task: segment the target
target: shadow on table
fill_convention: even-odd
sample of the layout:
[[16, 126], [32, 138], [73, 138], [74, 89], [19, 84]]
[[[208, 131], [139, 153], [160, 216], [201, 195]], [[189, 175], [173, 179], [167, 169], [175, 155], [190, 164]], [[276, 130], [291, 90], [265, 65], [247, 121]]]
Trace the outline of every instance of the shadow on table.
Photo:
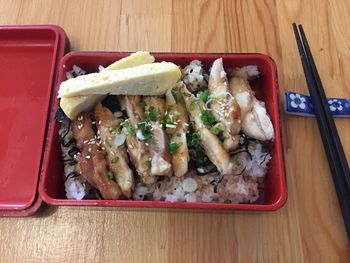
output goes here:
[[58, 209], [58, 207], [56, 206], [50, 206], [43, 203], [39, 209], [35, 213], [32, 217], [37, 218], [43, 217], [47, 217], [53, 215]]
[[[127, 213], [132, 212], [139, 212], [147, 214], [148, 213], [156, 213], [154, 212], [161, 213], [174, 214], [178, 213], [187, 214], [223, 214], [221, 215], [230, 214], [235, 214], [256, 215], [262, 213], [267, 213], [265, 212], [255, 211], [223, 210], [218, 210], [196, 209], [191, 209], [169, 208], [143, 208], [135, 207], [131, 208], [127, 207], [79, 207], [80, 212], [81, 211], [100, 211], [120, 213], [127, 212]], [[69, 209], [77, 209], [77, 207], [69, 207]]]

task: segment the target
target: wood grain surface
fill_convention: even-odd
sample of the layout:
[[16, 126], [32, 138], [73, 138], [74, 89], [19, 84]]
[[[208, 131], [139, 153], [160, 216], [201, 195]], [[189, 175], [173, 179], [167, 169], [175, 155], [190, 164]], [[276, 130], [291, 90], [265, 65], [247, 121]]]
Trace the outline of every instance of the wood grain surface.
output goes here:
[[[289, 195], [286, 205], [276, 212], [264, 213], [138, 209], [46, 207], [31, 218], [0, 218], [0, 262], [222, 262], [350, 262], [350, 247], [346, 235], [329, 170], [316, 123], [314, 119], [288, 116], [282, 113], [281, 118], [286, 173]], [[0, 0], [0, 24], [57, 24], [64, 28], [71, 41], [73, 50], [101, 50], [124, 51], [146, 50], [155, 51], [242, 52], [265, 52], [274, 58], [278, 66], [280, 94], [287, 90], [308, 93], [291, 27], [293, 21], [302, 23], [307, 33], [328, 97], [350, 97], [350, 15], [350, 2], [346, 0], [286, 0], [282, 1], [270, 0], [213, 1], [191, 0], [102, 0], [98, 1], [76, 0], [72, 1], [44, 0]], [[350, 119], [337, 119], [336, 123], [348, 158], [350, 160]]]

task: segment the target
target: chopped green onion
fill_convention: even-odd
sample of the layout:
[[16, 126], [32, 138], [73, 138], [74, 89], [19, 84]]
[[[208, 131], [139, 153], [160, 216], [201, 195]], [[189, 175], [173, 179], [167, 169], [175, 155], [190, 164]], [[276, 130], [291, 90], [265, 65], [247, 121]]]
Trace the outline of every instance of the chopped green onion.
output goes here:
[[165, 125], [171, 123], [173, 123], [173, 121], [170, 115], [171, 114], [168, 114], [164, 116], [163, 120], [161, 120], [161, 124]]
[[127, 135], [134, 135], [135, 133], [135, 129], [133, 128], [128, 120], [124, 121], [122, 125], [123, 125], [123, 126], [127, 131]]
[[192, 111], [194, 110], [196, 105], [196, 101], [195, 100], [191, 101], [191, 102], [189, 106], [189, 110]]
[[216, 124], [217, 121], [216, 120], [214, 116], [208, 111], [205, 111], [205, 110], [200, 113], [200, 118], [203, 124], [208, 127], [211, 127]]
[[166, 128], [176, 128], [176, 124], [165, 124]]
[[221, 146], [223, 143], [223, 141], [222, 140], [218, 138], [218, 142]]
[[206, 91], [202, 91], [198, 92], [197, 97], [202, 101], [205, 103], [207, 102], [209, 98], [209, 94], [208, 90], [204, 90]]
[[105, 143], [106, 144], [111, 148], [112, 148], [112, 146], [110, 142], [106, 140]]
[[161, 122], [161, 124], [167, 128], [176, 128], [176, 126], [177, 126], [172, 117], [172, 114], [167, 114], [163, 119]]
[[138, 128], [142, 133], [142, 134], [144, 137], [146, 141], [150, 141], [153, 137], [151, 129], [152, 128], [151, 125], [146, 122], [142, 121], [144, 122], [140, 122], [137, 124]]
[[217, 135], [221, 132], [221, 129], [219, 127], [215, 127], [214, 130], [214, 134]]
[[113, 127], [109, 129], [109, 132], [114, 134], [118, 132], [118, 128], [117, 127]]
[[147, 105], [143, 100], [140, 102], [140, 105], [144, 110]]
[[148, 121], [155, 121], [159, 120], [161, 115], [159, 110], [157, 110], [154, 106], [150, 106], [146, 112], [145, 115], [145, 120]]
[[191, 148], [192, 148], [196, 149], [200, 144], [200, 135], [198, 133], [194, 132], [190, 134], [190, 138], [188, 142], [188, 146]]
[[182, 92], [182, 95], [186, 97], [190, 97], [193, 95], [186, 92]]
[[119, 111], [117, 111], [113, 113], [114, 117], [119, 118], [123, 116], [123, 112]]
[[119, 161], [119, 157], [117, 156], [111, 159], [111, 163], [117, 163]]
[[147, 167], [151, 167], [151, 160], [147, 160], [146, 159], [145, 164]]
[[108, 179], [111, 180], [114, 178], [113, 173], [114, 172], [108, 171], [107, 174]]
[[181, 133], [176, 133], [177, 138], [178, 137], [181, 137]]
[[177, 150], [180, 146], [181, 145], [175, 142], [169, 142], [168, 147], [168, 151], [169, 149], [170, 154], [172, 154], [172, 155], [176, 153]]

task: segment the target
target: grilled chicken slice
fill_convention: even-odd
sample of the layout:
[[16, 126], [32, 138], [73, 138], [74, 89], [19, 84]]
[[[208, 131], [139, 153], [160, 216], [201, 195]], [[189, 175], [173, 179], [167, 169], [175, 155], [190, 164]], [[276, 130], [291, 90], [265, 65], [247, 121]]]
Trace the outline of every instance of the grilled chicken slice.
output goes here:
[[180, 177], [184, 176], [187, 173], [188, 169], [189, 156], [187, 144], [186, 133], [188, 129], [188, 122], [189, 122], [185, 103], [179, 91], [178, 86], [168, 90], [166, 94], [166, 106], [167, 112], [165, 120], [166, 120], [166, 133], [171, 135], [170, 144], [175, 143], [176, 152], [172, 154], [172, 164], [175, 176]]
[[230, 91], [237, 101], [240, 107], [241, 111], [242, 129], [244, 133], [250, 137], [263, 141], [270, 140], [274, 140], [274, 133], [273, 126], [269, 117], [266, 111], [265, 104], [262, 102], [257, 100], [249, 84], [248, 79], [248, 75], [245, 69], [237, 69], [234, 73], [234, 77], [231, 78], [229, 84]]
[[198, 132], [200, 136], [202, 146], [206, 152], [208, 157], [211, 161], [217, 168], [220, 173], [227, 175], [232, 174], [234, 166], [227, 151], [223, 147], [219, 142], [217, 137], [203, 124], [200, 117], [201, 113], [204, 109], [204, 105], [200, 100], [196, 100], [193, 94], [189, 92], [187, 88], [184, 85], [180, 90], [182, 94], [186, 104], [187, 109], [189, 113], [190, 119], [195, 122], [195, 127]]
[[92, 123], [89, 114], [83, 113], [76, 118], [73, 123], [73, 136], [77, 142], [77, 146], [81, 152], [77, 156], [77, 172], [86, 178], [89, 183], [100, 191], [101, 194], [104, 199], [118, 199], [121, 195], [121, 191], [118, 185], [115, 181], [109, 179], [107, 175], [107, 162], [104, 153], [100, 151], [99, 146], [92, 128]]
[[132, 194], [134, 190], [134, 182], [133, 173], [128, 164], [128, 158], [124, 144], [126, 136], [121, 130], [121, 125], [122, 119], [116, 118], [110, 110], [102, 106], [100, 102], [95, 106], [94, 112], [99, 135], [100, 135], [101, 141], [104, 146], [106, 150], [109, 169], [113, 174], [116, 181], [121, 189], [123, 195], [127, 198], [131, 198]]
[[152, 175], [161, 176], [171, 176], [173, 171], [172, 172], [171, 157], [167, 149], [168, 145], [168, 140], [160, 122], [164, 118], [165, 110], [165, 100], [160, 97], [144, 97], [143, 101], [144, 101], [147, 116], [145, 116], [151, 126], [152, 138], [149, 143], [149, 149], [151, 157], [151, 171]]
[[219, 122], [215, 127], [222, 130], [223, 139], [223, 145], [227, 151], [231, 151], [238, 147], [239, 141], [239, 134], [241, 126], [240, 113], [240, 109], [238, 104], [232, 95], [230, 94], [228, 86], [228, 82], [225, 71], [223, 67], [222, 57], [214, 61], [210, 74], [209, 83], [210, 107], [214, 116]]
[[132, 163], [137, 171], [139, 176], [142, 183], [147, 185], [152, 184], [156, 181], [156, 177], [151, 174], [151, 158], [148, 150], [145, 144], [145, 141], [138, 140], [135, 132], [137, 128], [137, 124], [144, 118], [144, 109], [140, 106], [141, 100], [141, 96], [121, 96], [121, 103], [122, 107], [126, 110], [128, 117], [127, 121], [131, 128], [126, 138], [127, 146], [127, 150], [129, 154]]

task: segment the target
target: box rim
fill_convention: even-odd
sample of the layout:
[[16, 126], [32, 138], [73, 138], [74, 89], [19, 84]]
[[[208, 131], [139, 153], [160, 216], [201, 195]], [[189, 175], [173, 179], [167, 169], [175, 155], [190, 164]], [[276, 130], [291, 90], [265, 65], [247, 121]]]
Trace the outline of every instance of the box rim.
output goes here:
[[43, 160], [45, 155], [45, 151], [47, 143], [47, 139], [49, 123], [49, 117], [51, 113], [51, 100], [53, 89], [53, 85], [55, 85], [58, 75], [57, 69], [59, 65], [60, 58], [64, 55], [64, 51], [67, 40], [66, 34], [64, 30], [60, 27], [56, 25], [51, 24], [37, 25], [12, 25], [1, 25], [0, 29], [13, 30], [49, 30], [54, 33], [55, 37], [53, 56], [50, 74], [49, 78], [50, 82], [48, 95], [45, 99], [45, 103], [46, 111], [44, 119], [45, 123], [45, 126], [42, 132], [43, 141], [41, 147], [42, 148], [41, 153], [40, 159], [37, 172], [38, 172], [36, 184], [35, 189], [33, 196], [29, 203], [19, 209], [18, 208], [0, 209], [0, 217], [22, 217], [29, 216], [35, 213], [41, 206], [43, 202], [38, 190], [42, 176], [42, 170]]
[[[39, 193], [44, 202], [50, 205], [63, 206], [81, 206], [104, 207], [120, 207], [161, 208], [200, 209], [242, 211], [275, 211], [283, 207], [286, 202], [288, 197], [286, 181], [284, 167], [285, 167], [284, 163], [280, 124], [280, 113], [278, 100], [279, 92], [277, 73], [277, 67], [275, 62], [271, 56], [261, 53], [226, 53], [222, 52], [216, 53], [178, 52], [149, 52], [152, 54], [164, 55], [205, 56], [232, 55], [239, 56], [256, 56], [266, 61], [273, 73], [272, 79], [276, 96], [273, 96], [273, 104], [275, 108], [274, 115], [279, 124], [275, 126], [275, 131], [278, 136], [278, 158], [283, 165], [279, 168], [280, 177], [279, 184], [281, 192], [276, 201], [270, 204], [234, 204], [212, 203], [192, 203], [180, 202], [152, 201], [118, 200], [75, 200], [51, 198], [45, 190], [44, 184], [45, 176], [41, 179], [39, 187]], [[106, 51], [71, 51], [61, 58], [59, 65], [58, 81], [62, 77], [62, 70], [67, 60], [77, 55], [84, 56], [104, 55], [108, 56], [121, 54], [126, 55], [134, 52], [128, 51], [122, 52]], [[57, 94], [59, 83], [57, 83], [54, 93]], [[49, 135], [53, 136], [53, 129]], [[58, 99], [56, 101], [55, 105], [58, 105]]]

